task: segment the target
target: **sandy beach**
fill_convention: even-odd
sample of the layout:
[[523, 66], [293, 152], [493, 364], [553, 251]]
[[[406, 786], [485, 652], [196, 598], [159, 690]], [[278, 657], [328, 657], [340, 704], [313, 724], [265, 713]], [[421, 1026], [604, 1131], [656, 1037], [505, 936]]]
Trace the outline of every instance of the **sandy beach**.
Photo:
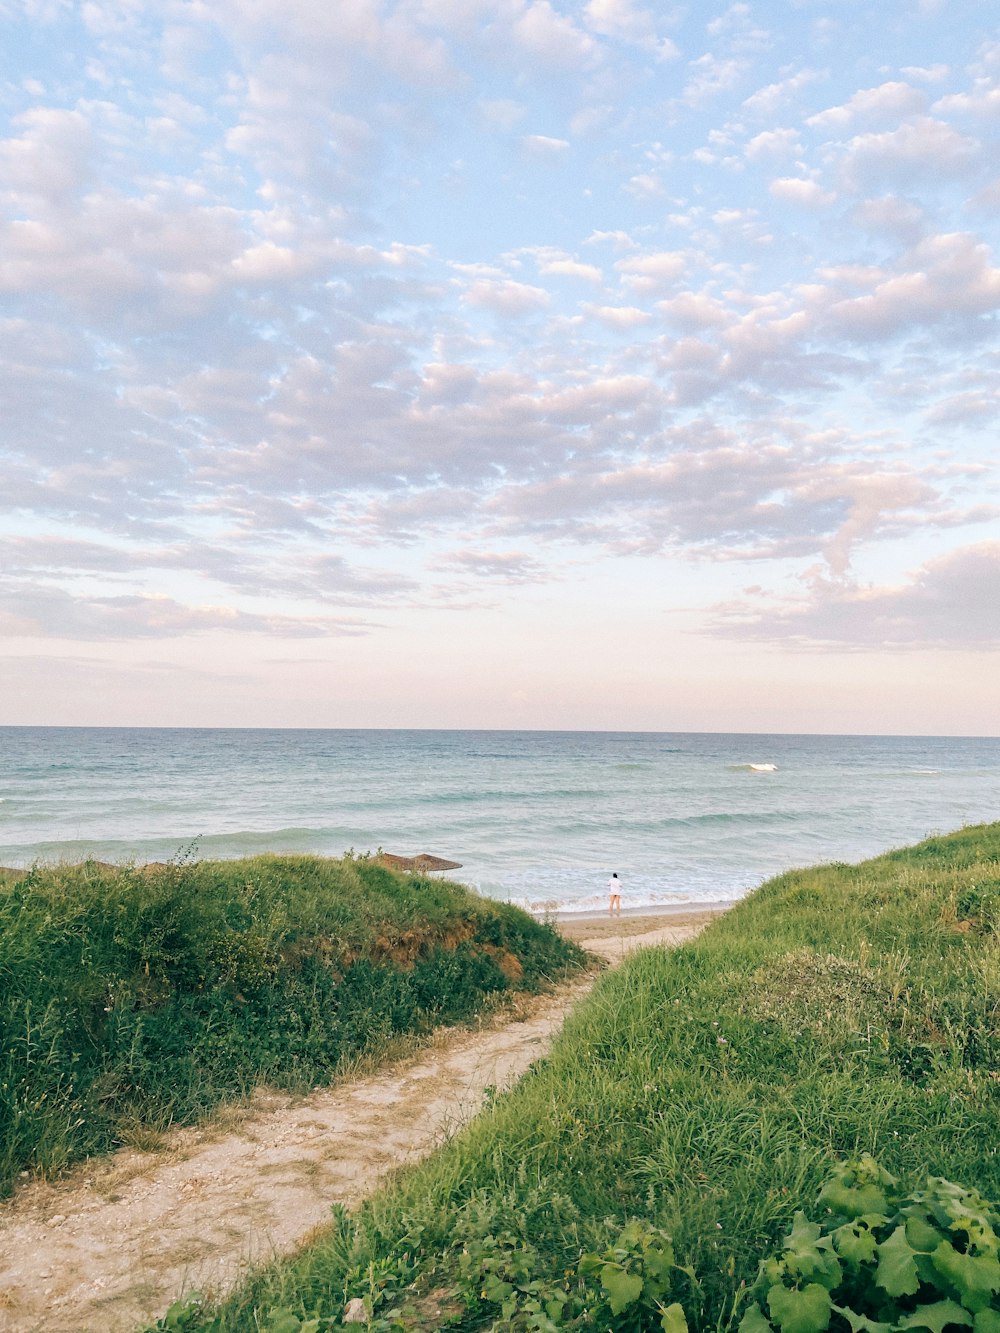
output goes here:
[[591, 952], [613, 963], [638, 948], [680, 944], [693, 937], [731, 905], [715, 904], [698, 910], [672, 908], [659, 911], [639, 909], [611, 917], [607, 912], [569, 914], [559, 917], [554, 923], [562, 933]]

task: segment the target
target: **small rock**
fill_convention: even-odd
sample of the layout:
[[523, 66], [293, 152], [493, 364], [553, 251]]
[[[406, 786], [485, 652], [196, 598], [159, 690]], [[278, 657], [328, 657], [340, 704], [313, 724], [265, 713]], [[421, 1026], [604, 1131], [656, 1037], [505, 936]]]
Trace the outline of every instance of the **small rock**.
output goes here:
[[353, 1298], [348, 1302], [343, 1315], [342, 1324], [353, 1324], [368, 1323], [368, 1315], [362, 1298]]
[[66, 1219], [65, 1215], [57, 1214], [48, 1219], [47, 1225], [51, 1227], [57, 1226], [63, 1223]]

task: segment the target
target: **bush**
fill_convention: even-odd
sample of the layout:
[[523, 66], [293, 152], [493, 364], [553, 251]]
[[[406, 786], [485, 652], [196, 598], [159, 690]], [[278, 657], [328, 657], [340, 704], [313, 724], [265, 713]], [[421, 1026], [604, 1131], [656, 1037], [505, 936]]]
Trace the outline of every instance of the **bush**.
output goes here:
[[152, 867], [85, 865], [36, 868], [0, 890], [0, 1194], [23, 1168], [51, 1172], [86, 1154], [101, 1152], [174, 1123], [191, 1123], [224, 1099], [243, 1097], [263, 1080], [295, 1090], [329, 1082], [346, 1061], [397, 1036], [468, 1018], [499, 992], [536, 988], [583, 957], [553, 930], [505, 904], [490, 903], [457, 884], [396, 874], [365, 858], [264, 857], [244, 861], [176, 864]]

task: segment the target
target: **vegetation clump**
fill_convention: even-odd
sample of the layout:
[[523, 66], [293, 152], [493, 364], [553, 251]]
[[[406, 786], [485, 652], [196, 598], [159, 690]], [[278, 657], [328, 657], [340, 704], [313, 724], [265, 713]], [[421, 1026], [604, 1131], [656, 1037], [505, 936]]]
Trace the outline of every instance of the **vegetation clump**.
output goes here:
[[[839, 864], [785, 874], [767, 883], [680, 950], [643, 950], [605, 977], [571, 1016], [550, 1057], [442, 1149], [333, 1226], [293, 1261], [264, 1270], [222, 1305], [189, 1315], [197, 1333], [335, 1328], [350, 1300], [363, 1301], [373, 1328], [423, 1330], [682, 1329], [713, 1333], [750, 1321], [743, 1333], [891, 1333], [927, 1328], [930, 1333], [1000, 1333], [993, 1280], [995, 1208], [981, 1201], [1000, 1198], [1000, 864], [1000, 824], [969, 829], [854, 866]], [[824, 1189], [816, 1221], [797, 1220]], [[891, 1177], [918, 1188], [898, 1194]]]
[[328, 1082], [346, 1063], [399, 1037], [468, 1018], [502, 992], [533, 989], [583, 959], [580, 950], [510, 905], [487, 901], [455, 883], [393, 872], [364, 857], [264, 856], [242, 861], [111, 867], [96, 863], [35, 869], [0, 885], [0, 1194], [25, 1170], [55, 1171], [75, 1159], [123, 1144], [146, 1145], [154, 1130], [195, 1120], [225, 1099], [243, 1097], [263, 1082], [297, 1090]]

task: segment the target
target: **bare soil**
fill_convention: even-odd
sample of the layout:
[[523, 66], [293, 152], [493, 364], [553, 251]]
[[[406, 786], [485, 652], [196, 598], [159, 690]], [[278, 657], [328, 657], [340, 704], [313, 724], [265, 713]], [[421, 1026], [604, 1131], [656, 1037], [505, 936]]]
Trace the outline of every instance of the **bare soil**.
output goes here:
[[[479, 1030], [442, 1029], [424, 1050], [376, 1072], [300, 1098], [262, 1091], [249, 1106], [224, 1110], [209, 1125], [170, 1133], [154, 1151], [127, 1150], [83, 1164], [53, 1182], [27, 1181], [12, 1199], [0, 1204], [0, 1333], [127, 1333], [158, 1318], [184, 1291], [221, 1292], [234, 1285], [251, 1265], [294, 1250], [328, 1219], [332, 1203], [355, 1207], [394, 1170], [429, 1153], [480, 1109], [487, 1088], [507, 1089], [546, 1052], [568, 1013], [594, 982], [586, 976], [498, 1015]], [[575, 920], [559, 923], [564, 932], [613, 964], [637, 947], [680, 943], [698, 933], [712, 913], [681, 916]]]

